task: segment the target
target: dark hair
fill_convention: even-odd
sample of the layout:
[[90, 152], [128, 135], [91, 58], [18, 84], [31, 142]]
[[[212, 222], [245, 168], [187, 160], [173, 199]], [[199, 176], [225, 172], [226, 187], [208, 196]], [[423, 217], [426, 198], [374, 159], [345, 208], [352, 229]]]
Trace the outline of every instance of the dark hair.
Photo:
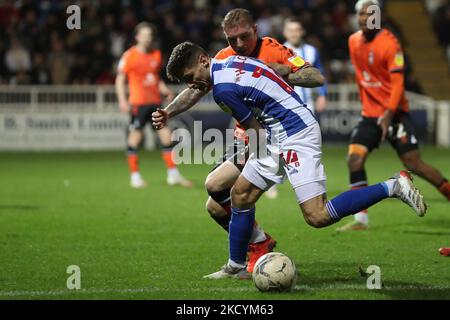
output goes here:
[[228, 12], [224, 18], [222, 22], [222, 28], [228, 28], [242, 25], [243, 24], [247, 24], [251, 26], [255, 25], [254, 24], [254, 20], [252, 15], [248, 10], [240, 8], [236, 8]]
[[303, 28], [303, 24], [300, 18], [296, 16], [289, 16], [291, 17], [288, 17], [284, 20], [284, 24], [289, 23], [297, 23], [301, 25]]
[[152, 31], [153, 37], [156, 37], [156, 30], [157, 32], [156, 26], [151, 23], [144, 21], [145, 22], [140, 22], [140, 23], [136, 25], [134, 31], [136, 36], [142, 29], [148, 28]]
[[197, 61], [201, 53], [207, 55], [206, 51], [198, 45], [188, 41], [178, 44], [174, 49], [173, 49], [166, 67], [166, 73], [169, 80], [174, 81], [180, 81], [181, 79], [182, 72], [187, 68], [193, 67]]

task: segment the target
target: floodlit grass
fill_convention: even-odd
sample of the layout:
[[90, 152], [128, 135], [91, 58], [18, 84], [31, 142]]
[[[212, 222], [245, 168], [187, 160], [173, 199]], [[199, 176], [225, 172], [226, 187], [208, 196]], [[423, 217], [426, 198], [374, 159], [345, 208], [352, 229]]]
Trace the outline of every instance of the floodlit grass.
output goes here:
[[[301, 216], [289, 183], [282, 185], [278, 200], [261, 199], [257, 206], [257, 220], [278, 242], [277, 250], [293, 258], [300, 272], [298, 285], [293, 292], [280, 294], [259, 293], [250, 281], [225, 280], [215, 281], [202, 279], [203, 275], [216, 271], [227, 259], [227, 235], [209, 216], [203, 207], [206, 197], [203, 182], [211, 167], [204, 165], [182, 165], [179, 170], [196, 183], [193, 189], [166, 186], [164, 165], [157, 152], [141, 152], [142, 173], [149, 183], [148, 189], [136, 190], [129, 188], [127, 167], [123, 152], [100, 152], [96, 153], [0, 153], [0, 299], [431, 299], [450, 298], [450, 258], [439, 256], [438, 247], [450, 245], [450, 205], [432, 186], [416, 177], [417, 185], [422, 189], [429, 206], [428, 216], [419, 219], [407, 206], [392, 198], [370, 209], [371, 230], [335, 235], [335, 226], [316, 230], [307, 225]], [[346, 148], [328, 147], [323, 150], [330, 198], [347, 189]], [[383, 147], [371, 156], [367, 165], [370, 182], [377, 182], [388, 177], [401, 168], [394, 151]], [[424, 148], [424, 158], [450, 176], [450, 150]], [[381, 269], [384, 288], [380, 290], [368, 290], [358, 268], [366, 269], [370, 265], [378, 265]], [[66, 288], [68, 265], [78, 265], [81, 269], [81, 290], [71, 291]], [[349, 217], [336, 226], [349, 222]]]

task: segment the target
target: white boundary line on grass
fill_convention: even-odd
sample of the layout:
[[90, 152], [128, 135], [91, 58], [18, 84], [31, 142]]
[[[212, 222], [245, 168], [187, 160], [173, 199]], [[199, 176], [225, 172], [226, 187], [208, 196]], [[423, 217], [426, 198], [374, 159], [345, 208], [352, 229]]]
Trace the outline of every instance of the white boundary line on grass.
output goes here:
[[[0, 291], [0, 297], [18, 297], [27, 296], [31, 297], [48, 296], [53, 296], [87, 294], [96, 294], [115, 293], [119, 294], [136, 293], [170, 292], [178, 293], [181, 292], [199, 292], [203, 291], [230, 292], [243, 292], [258, 291], [252, 286], [247, 287], [219, 287], [215, 288], [211, 287], [199, 288], [182, 288], [174, 289], [153, 287], [149, 288], [116, 289], [95, 289], [97, 288], [74, 290], [61, 290], [12, 291]], [[379, 290], [368, 290], [364, 285], [351, 285], [340, 284], [336, 285], [330, 285], [315, 287], [304, 285], [297, 285], [294, 290], [294, 294], [297, 291], [321, 291], [344, 290], [373, 291], [377, 292]], [[392, 286], [385, 286], [378, 292], [382, 292], [394, 290], [434, 290], [438, 291], [443, 290], [450, 290], [450, 286], [409, 285], [394, 285]]]

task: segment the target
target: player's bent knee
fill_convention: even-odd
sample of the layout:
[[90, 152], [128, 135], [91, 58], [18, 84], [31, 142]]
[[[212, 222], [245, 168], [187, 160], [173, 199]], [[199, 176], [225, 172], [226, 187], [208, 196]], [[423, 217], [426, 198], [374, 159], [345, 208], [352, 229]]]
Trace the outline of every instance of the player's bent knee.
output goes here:
[[255, 203], [256, 199], [252, 199], [253, 197], [251, 191], [236, 185], [231, 188], [231, 200], [232, 204], [234, 207], [243, 208], [248, 208], [252, 206]]
[[205, 181], [205, 187], [208, 193], [218, 192], [222, 190], [223, 189], [221, 184], [218, 180], [214, 174], [214, 171], [207, 176], [207, 177]]
[[209, 197], [206, 202], [205, 206], [210, 216], [214, 218], [214, 217], [218, 218], [222, 217], [226, 215], [226, 211], [220, 206], [221, 205]]
[[211, 173], [206, 177], [204, 185], [206, 190], [207, 190], [208, 194], [211, 190], [212, 192], [214, 188], [213, 178], [211, 177]]
[[214, 172], [212, 172], [206, 177], [205, 184], [206, 191], [211, 192], [215, 192], [219, 191], [219, 187], [217, 182], [215, 178]]
[[330, 223], [330, 219], [320, 214], [313, 214], [311, 215], [305, 215], [305, 219], [308, 224], [309, 225], [315, 228], [320, 228], [328, 226]]
[[305, 220], [307, 224], [315, 228], [321, 228], [329, 225], [331, 220], [331, 219], [325, 207], [321, 208], [302, 208], [303, 215]]

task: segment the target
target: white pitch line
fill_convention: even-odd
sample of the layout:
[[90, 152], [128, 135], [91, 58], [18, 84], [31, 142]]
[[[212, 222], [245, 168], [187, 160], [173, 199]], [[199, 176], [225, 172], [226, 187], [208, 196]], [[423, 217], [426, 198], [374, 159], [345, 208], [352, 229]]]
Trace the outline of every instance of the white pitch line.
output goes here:
[[216, 291], [231, 292], [241, 292], [255, 290], [257, 289], [252, 288], [241, 288], [237, 287], [231, 288], [226, 288], [222, 287], [218, 288], [197, 288], [173, 289], [153, 287], [152, 288], [114, 289], [97, 289], [93, 288], [91, 289], [69, 290], [68, 289], [64, 290], [33, 291], [0, 291], [0, 297], [4, 296], [4, 297], [8, 296], [12, 297], [17, 296], [55, 296], [73, 294], [95, 294], [116, 293], [120, 294], [131, 293], [143, 293], [166, 292], [200, 292], [210, 290]]
[[[174, 289], [153, 287], [149, 288], [112, 289], [95, 289], [97, 288], [74, 290], [63, 290], [21, 291], [0, 291], [0, 297], [15, 297], [28, 296], [32, 297], [45, 296], [52, 296], [88, 294], [102, 294], [115, 293], [119, 294], [134, 293], [172, 292], [177, 293], [181, 292], [185, 293], [194, 292], [215, 292], [243, 292], [258, 291], [252, 286], [247, 287], [225, 287], [185, 288], [172, 288]], [[300, 291], [325, 291], [346, 290], [369, 291], [364, 285], [339, 284], [333, 285], [324, 285], [326, 286], [313, 287], [305, 285], [297, 285], [295, 288], [293, 293]], [[369, 290], [376, 292], [382, 292], [394, 290], [413, 290], [417, 291], [424, 290], [435, 290], [437, 291], [450, 290], [450, 286], [408, 285], [395, 285], [391, 286], [385, 286], [380, 291], [376, 290]]]

